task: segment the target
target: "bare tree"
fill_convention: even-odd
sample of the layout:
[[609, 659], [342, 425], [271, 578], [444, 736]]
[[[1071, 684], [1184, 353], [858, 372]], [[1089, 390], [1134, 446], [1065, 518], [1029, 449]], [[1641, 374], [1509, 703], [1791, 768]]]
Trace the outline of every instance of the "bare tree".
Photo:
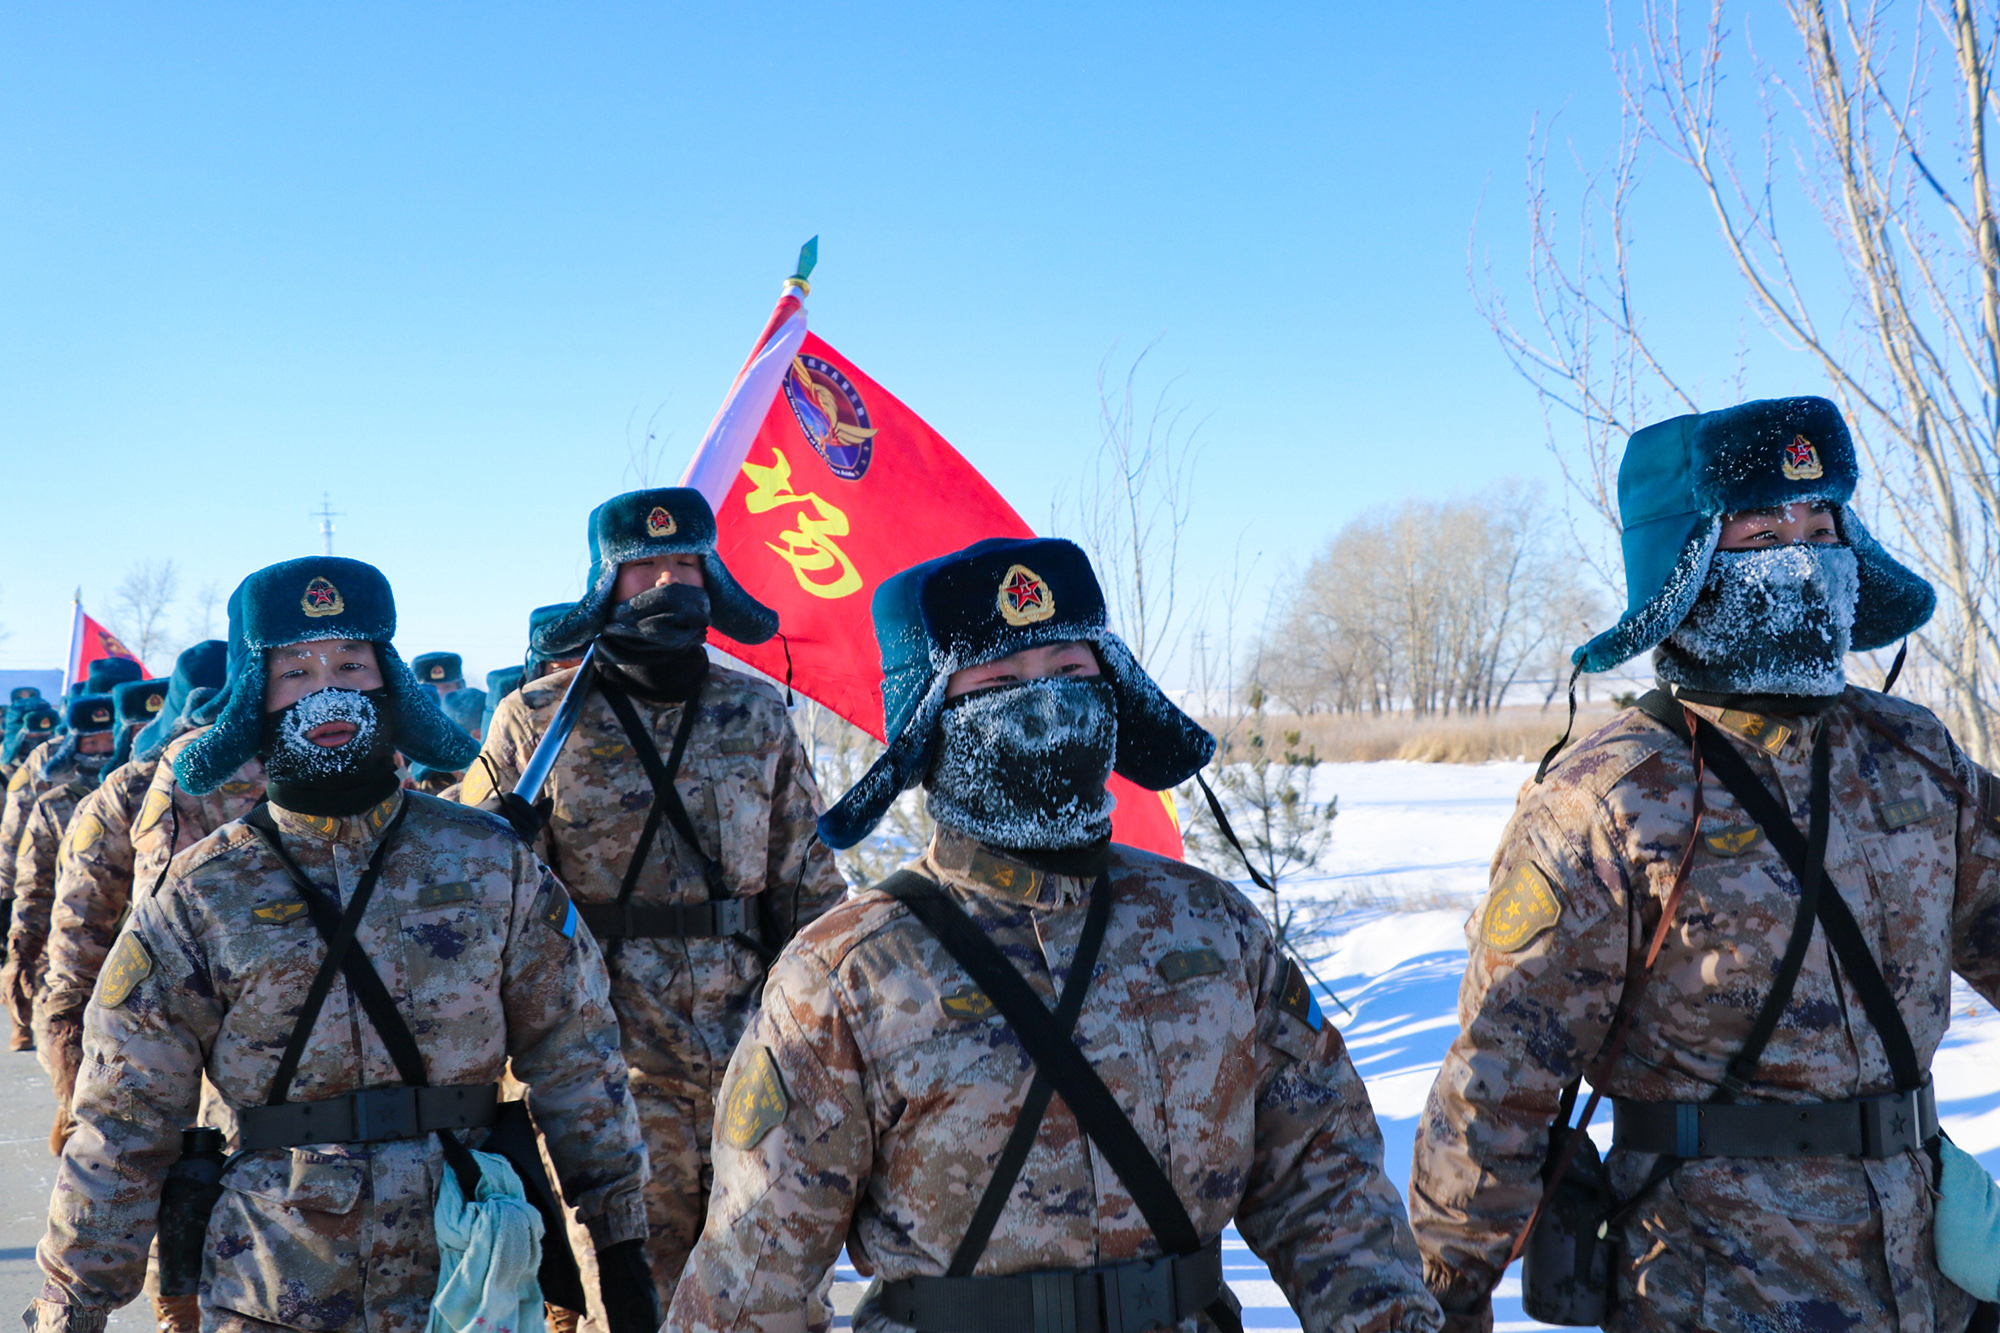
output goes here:
[[141, 660], [149, 662], [167, 647], [167, 615], [180, 589], [180, 572], [172, 557], [161, 560], [143, 559], [132, 563], [110, 597], [107, 615], [113, 630]]
[[[1723, 259], [1739, 277], [1750, 306], [1784, 344], [1810, 354], [1848, 418], [1868, 468], [1871, 501], [1889, 518], [1889, 538], [1940, 591], [1940, 614], [1916, 638], [1973, 755], [1990, 763], [1996, 746], [1988, 715], [2000, 669], [2000, 614], [1994, 584], [2000, 503], [2000, 236], [1987, 141], [1998, 109], [1991, 71], [1998, 25], [1992, 0], [1790, 0], [1785, 8], [1799, 71], [1791, 75], [1727, 31], [1721, 0], [1691, 24], [1677, 0], [1636, 0], [1637, 42], [1613, 54], [1622, 100], [1622, 134], [1612, 167], [1588, 179], [1574, 254], [1562, 251], [1546, 189], [1546, 141], [1532, 146], [1529, 185], [1531, 319], [1515, 322], [1489, 282], [1480, 303], [1506, 350], [1551, 411], [1551, 438], [1576, 496], [1615, 525], [1610, 482], [1623, 435], [1656, 415], [1704, 406], [1641, 325], [1628, 263], [1638, 166], [1651, 153], [1670, 162], [1708, 208]], [[1747, 73], [1754, 100], [1726, 97], [1733, 73]], [[1823, 281], [1828, 266], [1845, 281]]]
[[226, 631], [226, 624], [219, 613], [226, 596], [222, 584], [209, 580], [200, 585], [194, 593], [183, 616], [182, 647], [187, 647], [199, 642], [220, 638]]
[[[1184, 624], [1179, 616], [1179, 548], [1193, 502], [1192, 473], [1199, 456], [1199, 422], [1191, 419], [1187, 407], [1173, 402], [1173, 379], [1148, 396], [1140, 387], [1141, 372], [1157, 341], [1141, 351], [1120, 377], [1112, 372], [1109, 353], [1098, 370], [1099, 441], [1079, 483], [1074, 504], [1074, 535], [1089, 553], [1107, 595], [1113, 626], [1148, 670], [1158, 675], [1179, 651]], [[1059, 501], [1051, 530], [1064, 531], [1064, 515]]]

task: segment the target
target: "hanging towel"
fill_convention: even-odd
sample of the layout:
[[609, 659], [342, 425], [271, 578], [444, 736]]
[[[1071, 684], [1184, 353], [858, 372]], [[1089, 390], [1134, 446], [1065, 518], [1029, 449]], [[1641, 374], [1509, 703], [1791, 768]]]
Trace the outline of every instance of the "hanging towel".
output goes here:
[[525, 1198], [519, 1177], [505, 1158], [476, 1150], [471, 1154], [482, 1171], [475, 1202], [466, 1203], [455, 1171], [443, 1170], [434, 1218], [440, 1257], [440, 1286], [430, 1310], [426, 1333], [544, 1333], [543, 1301], [537, 1278], [544, 1227], [539, 1213]]
[[1951, 1281], [1986, 1303], [2000, 1298], [2000, 1187], [1977, 1160], [1945, 1138], [1939, 1142], [1942, 1166], [1934, 1227], [1938, 1267]]

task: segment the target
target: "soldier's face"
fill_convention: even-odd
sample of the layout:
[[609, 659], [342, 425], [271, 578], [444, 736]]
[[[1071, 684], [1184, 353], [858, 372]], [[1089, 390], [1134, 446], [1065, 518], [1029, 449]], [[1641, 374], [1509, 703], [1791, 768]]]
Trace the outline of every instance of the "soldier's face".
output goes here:
[[1033, 648], [952, 673], [947, 682], [947, 698], [954, 698], [983, 688], [1057, 677], [1094, 677], [1101, 674], [1095, 652], [1089, 644], [1081, 641], [1066, 641]]
[[[277, 712], [309, 695], [330, 687], [366, 692], [383, 687], [383, 679], [373, 645], [367, 641], [325, 640], [284, 645], [267, 650], [266, 712]], [[307, 739], [328, 748], [336, 748], [352, 738], [357, 729], [349, 722], [327, 722], [307, 733]]]
[[1755, 550], [1801, 543], [1814, 544], [1837, 544], [1840, 540], [1835, 520], [1834, 506], [1828, 502], [1814, 501], [1725, 514], [1718, 546], [1720, 550]]
[[706, 587], [700, 555], [692, 553], [674, 553], [621, 563], [613, 594], [613, 603], [621, 603], [653, 587], [674, 584], [698, 587]]
[[113, 732], [107, 731], [79, 734], [77, 748], [79, 753], [96, 755], [112, 753], [114, 746]]

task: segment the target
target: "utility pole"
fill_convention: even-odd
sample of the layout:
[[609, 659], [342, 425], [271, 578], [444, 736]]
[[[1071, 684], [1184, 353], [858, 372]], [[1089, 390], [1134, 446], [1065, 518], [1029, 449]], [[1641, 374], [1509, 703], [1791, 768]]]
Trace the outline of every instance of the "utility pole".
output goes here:
[[319, 528], [324, 547], [323, 554], [330, 556], [334, 553], [333, 544], [335, 529], [334, 519], [342, 515], [330, 509], [330, 495], [324, 492], [320, 510], [308, 515], [319, 519]]

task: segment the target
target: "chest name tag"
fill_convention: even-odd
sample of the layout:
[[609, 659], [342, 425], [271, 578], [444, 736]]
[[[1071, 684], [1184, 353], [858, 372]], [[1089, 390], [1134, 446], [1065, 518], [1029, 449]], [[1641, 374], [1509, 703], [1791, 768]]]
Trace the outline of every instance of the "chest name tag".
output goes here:
[[772, 1129], [782, 1123], [789, 1111], [789, 1101], [778, 1068], [768, 1049], [759, 1045], [733, 1082], [723, 1110], [721, 1130], [726, 1141], [738, 1149], [749, 1150]]
[[539, 919], [566, 939], [573, 939], [579, 922], [579, 917], [564, 887], [552, 878], [545, 880], [546, 900]]
[[763, 747], [763, 743], [755, 736], [722, 737], [717, 744], [718, 753], [729, 756], [740, 756], [758, 753]]
[[985, 1019], [996, 1012], [996, 1006], [986, 994], [975, 986], [969, 983], [939, 997], [941, 1010], [949, 1018], [972, 1021]]
[[1163, 957], [1155, 967], [1167, 984], [1176, 985], [1197, 977], [1221, 973], [1226, 969], [1219, 952], [1211, 948], [1175, 952]]
[[1530, 862], [1521, 862], [1492, 894], [1481, 922], [1481, 940], [1486, 946], [1504, 953], [1516, 952], [1558, 922], [1562, 912], [1562, 903], [1542, 872]]
[[305, 913], [306, 905], [301, 899], [291, 899], [278, 901], [253, 909], [251, 914], [254, 920], [268, 924], [282, 924], [296, 919]]
[[1710, 851], [1724, 857], [1740, 856], [1754, 847], [1764, 838], [1761, 828], [1753, 824], [1720, 828], [1703, 834], [1703, 841]]
[[125, 1002], [138, 984], [153, 972], [153, 961], [144, 944], [134, 935], [127, 931], [122, 932], [100, 976], [98, 1000], [106, 1008], [117, 1008]]
[[1303, 1022], [1314, 1032], [1319, 1032], [1325, 1021], [1302, 970], [1296, 962], [1288, 959], [1285, 964], [1285, 971], [1281, 982], [1277, 1005], [1279, 1010]]
[[1931, 812], [1922, 798], [1914, 798], [1888, 804], [1879, 809], [1880, 821], [1884, 830], [1892, 832], [1927, 819]]
[[418, 907], [432, 907], [469, 900], [476, 896], [474, 886], [465, 880], [424, 886], [417, 891], [417, 903]]

